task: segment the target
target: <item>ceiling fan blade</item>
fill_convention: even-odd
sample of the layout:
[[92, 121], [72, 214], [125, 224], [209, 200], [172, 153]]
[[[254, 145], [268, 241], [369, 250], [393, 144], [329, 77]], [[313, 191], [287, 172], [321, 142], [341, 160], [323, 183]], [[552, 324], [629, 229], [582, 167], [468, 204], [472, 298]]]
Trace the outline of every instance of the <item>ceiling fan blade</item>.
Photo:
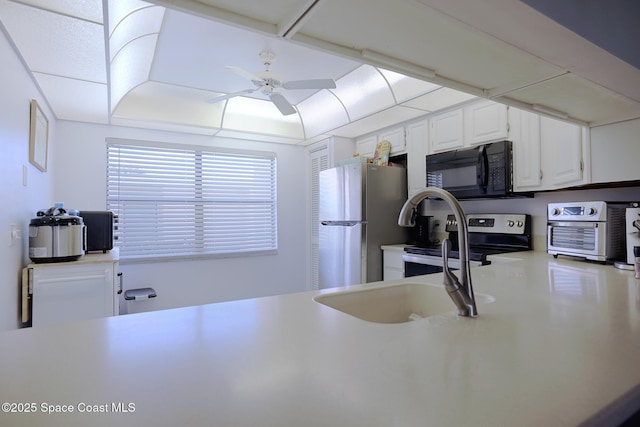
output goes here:
[[240, 67], [234, 66], [225, 66], [225, 68], [229, 69], [239, 75], [251, 81], [255, 84], [258, 85], [262, 85], [263, 83], [263, 79], [256, 75]]
[[284, 96], [278, 93], [273, 93], [270, 97], [271, 100], [283, 115], [288, 115], [295, 114], [296, 112], [295, 108], [286, 100]]
[[211, 99], [206, 101], [208, 103], [216, 103], [233, 97], [245, 94], [248, 94], [253, 92], [257, 90], [258, 89], [248, 89], [242, 91], [228, 94], [217, 97]]
[[332, 79], [314, 79], [310, 80], [305, 80], [291, 81], [283, 83], [282, 87], [286, 89], [332, 89], [336, 88], [336, 82]]

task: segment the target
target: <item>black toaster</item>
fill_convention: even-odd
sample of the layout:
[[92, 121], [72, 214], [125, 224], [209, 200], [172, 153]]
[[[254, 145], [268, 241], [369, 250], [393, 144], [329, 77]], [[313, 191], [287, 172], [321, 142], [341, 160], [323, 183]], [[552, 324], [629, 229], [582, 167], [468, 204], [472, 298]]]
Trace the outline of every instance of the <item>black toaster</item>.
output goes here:
[[110, 211], [80, 211], [78, 215], [82, 218], [86, 228], [86, 252], [101, 252], [105, 253], [113, 248], [114, 236], [114, 229], [116, 220], [116, 216]]

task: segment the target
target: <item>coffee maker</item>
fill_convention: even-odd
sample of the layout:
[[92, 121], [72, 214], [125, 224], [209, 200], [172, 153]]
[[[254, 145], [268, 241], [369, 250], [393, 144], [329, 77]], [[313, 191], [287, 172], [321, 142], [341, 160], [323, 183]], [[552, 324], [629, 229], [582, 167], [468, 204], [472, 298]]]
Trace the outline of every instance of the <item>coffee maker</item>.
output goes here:
[[625, 211], [625, 215], [624, 242], [626, 250], [625, 253], [625, 258], [622, 260], [615, 261], [614, 266], [619, 269], [630, 270], [635, 270], [635, 260], [634, 247], [640, 247], [640, 203], [633, 202], [629, 204]]

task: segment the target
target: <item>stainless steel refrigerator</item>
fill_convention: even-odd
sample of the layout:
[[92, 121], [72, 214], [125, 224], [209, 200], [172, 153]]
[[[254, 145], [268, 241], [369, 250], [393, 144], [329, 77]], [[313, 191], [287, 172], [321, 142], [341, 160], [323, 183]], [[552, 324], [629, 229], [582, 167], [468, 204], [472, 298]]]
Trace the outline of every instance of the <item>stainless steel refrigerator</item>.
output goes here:
[[361, 163], [355, 163], [321, 171], [319, 177], [319, 285], [320, 289], [382, 280], [382, 254], [381, 245], [406, 243], [408, 233], [406, 228], [397, 225], [399, 213], [407, 197], [407, 182], [406, 169], [399, 167], [383, 166]]

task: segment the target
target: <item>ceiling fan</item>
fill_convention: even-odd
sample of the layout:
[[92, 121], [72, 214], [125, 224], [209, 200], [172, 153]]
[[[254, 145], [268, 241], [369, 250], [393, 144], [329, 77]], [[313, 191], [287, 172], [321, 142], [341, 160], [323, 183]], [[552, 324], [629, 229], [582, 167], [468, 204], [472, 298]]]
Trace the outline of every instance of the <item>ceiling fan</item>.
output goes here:
[[265, 67], [264, 71], [254, 74], [236, 66], [225, 66], [229, 69], [251, 81], [255, 87], [241, 91], [214, 98], [208, 101], [210, 103], [216, 103], [239, 95], [248, 94], [258, 91], [267, 96], [283, 115], [288, 115], [296, 113], [295, 109], [281, 93], [274, 91], [281, 87], [285, 89], [330, 89], [337, 88], [334, 79], [316, 79], [291, 81], [283, 82], [278, 74], [274, 73], [269, 70], [271, 64], [276, 60], [276, 56], [273, 52], [267, 51], [260, 52], [260, 57]]

